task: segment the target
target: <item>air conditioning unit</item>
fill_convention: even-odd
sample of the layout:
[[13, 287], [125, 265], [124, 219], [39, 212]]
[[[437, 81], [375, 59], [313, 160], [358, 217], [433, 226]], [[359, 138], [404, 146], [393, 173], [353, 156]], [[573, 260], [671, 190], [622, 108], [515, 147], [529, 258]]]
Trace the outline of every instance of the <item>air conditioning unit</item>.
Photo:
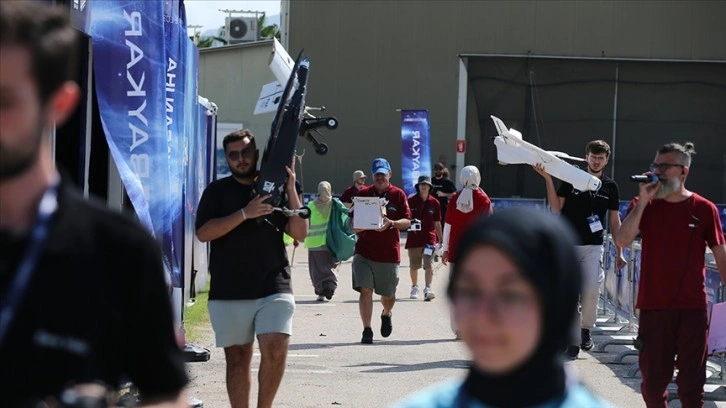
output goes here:
[[226, 17], [226, 33], [228, 44], [235, 44], [245, 42], [258, 41], [258, 22], [256, 17]]

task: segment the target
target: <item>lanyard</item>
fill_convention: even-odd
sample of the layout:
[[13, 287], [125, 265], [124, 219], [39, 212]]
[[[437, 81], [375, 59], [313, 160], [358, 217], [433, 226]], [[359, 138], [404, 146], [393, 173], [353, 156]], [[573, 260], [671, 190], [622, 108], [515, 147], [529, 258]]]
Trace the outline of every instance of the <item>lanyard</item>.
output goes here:
[[57, 209], [58, 181], [54, 181], [46, 190], [38, 207], [38, 215], [22, 259], [19, 263], [16, 273], [0, 308], [0, 347], [8, 334], [8, 330], [17, 312], [18, 307], [29, 285], [30, 279], [35, 269], [42, 248], [47, 238], [51, 218]]

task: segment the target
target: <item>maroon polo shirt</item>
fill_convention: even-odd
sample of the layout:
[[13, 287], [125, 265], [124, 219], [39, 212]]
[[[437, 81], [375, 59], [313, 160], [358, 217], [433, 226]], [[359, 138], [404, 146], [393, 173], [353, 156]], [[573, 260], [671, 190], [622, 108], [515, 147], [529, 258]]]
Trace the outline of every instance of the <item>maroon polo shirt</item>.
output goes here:
[[[391, 228], [384, 231], [366, 230], [358, 234], [358, 239], [354, 252], [372, 261], [390, 263], [400, 263], [400, 233], [398, 229]], [[377, 192], [373, 185], [362, 188], [356, 195], [362, 197], [382, 197], [389, 201], [386, 206], [386, 217], [391, 220], [407, 219], [411, 219], [411, 212], [408, 205], [408, 201], [404, 191], [397, 187], [390, 184], [388, 188], [382, 193]]]
[[407, 236], [405, 248], [421, 248], [428, 244], [434, 245], [437, 239], [436, 235], [435, 222], [441, 222], [440, 202], [429, 194], [425, 202], [418, 193], [412, 196], [407, 200], [411, 211], [412, 217], [421, 221], [422, 226], [421, 231], [409, 231]]

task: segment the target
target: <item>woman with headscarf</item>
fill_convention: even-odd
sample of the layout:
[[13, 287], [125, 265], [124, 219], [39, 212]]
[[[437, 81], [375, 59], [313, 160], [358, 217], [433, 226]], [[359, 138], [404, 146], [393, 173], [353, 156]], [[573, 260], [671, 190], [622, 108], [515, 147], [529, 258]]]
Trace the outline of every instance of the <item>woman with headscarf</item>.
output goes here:
[[303, 246], [308, 249], [308, 256], [309, 272], [314, 289], [318, 301], [331, 300], [337, 287], [337, 279], [336, 270], [340, 263], [333, 258], [327, 247], [326, 237], [332, 203], [332, 189], [330, 183], [322, 180], [318, 185], [317, 192], [317, 198], [307, 205], [311, 211], [309, 230]]
[[459, 238], [466, 227], [480, 216], [490, 214], [494, 211], [490, 200], [487, 195], [479, 186], [481, 179], [479, 171], [476, 167], [471, 165], [463, 168], [459, 177], [462, 189], [453, 195], [450, 202], [456, 204], [448, 206], [445, 219], [443, 243], [443, 254], [442, 261], [445, 265], [449, 262], [456, 263], [456, 248]]
[[573, 319], [563, 319], [563, 316], [573, 316], [577, 307], [581, 278], [572, 231], [557, 217], [533, 209], [511, 208], [474, 222], [463, 234], [457, 248], [458, 262], [454, 264], [447, 292], [462, 339], [471, 353], [473, 361], [465, 380], [452, 381], [426, 391], [403, 404], [398, 408], [449, 407], [474, 407], [599, 408], [609, 406], [587, 390], [564, 368], [561, 351], [569, 344]]
[[[442, 247], [442, 263], [446, 265], [451, 262], [450, 272], [457, 258], [456, 249], [461, 235], [466, 228], [480, 216], [492, 214], [493, 210], [491, 201], [487, 195], [479, 186], [481, 178], [478, 168], [470, 165], [463, 168], [458, 178], [463, 188], [454, 194], [450, 200], [445, 219]], [[459, 337], [453, 317], [450, 322], [452, 331]]]

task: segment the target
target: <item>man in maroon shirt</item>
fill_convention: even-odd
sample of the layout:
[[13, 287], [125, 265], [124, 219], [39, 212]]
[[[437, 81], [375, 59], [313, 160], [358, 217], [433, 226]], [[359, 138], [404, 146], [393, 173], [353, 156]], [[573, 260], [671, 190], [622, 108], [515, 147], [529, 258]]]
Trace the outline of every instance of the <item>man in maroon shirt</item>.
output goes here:
[[405, 246], [408, 252], [412, 285], [410, 299], [418, 299], [419, 289], [417, 284], [418, 270], [423, 266], [425, 273], [424, 301], [432, 301], [436, 296], [431, 288], [433, 274], [432, 261], [435, 243], [442, 241], [441, 211], [439, 201], [431, 195], [433, 185], [429, 176], [420, 176], [415, 186], [417, 193], [409, 198], [408, 202], [413, 218], [420, 221], [420, 229], [414, 230], [412, 226], [408, 233]]
[[341, 196], [340, 200], [347, 208], [351, 208], [352, 204], [352, 199], [365, 185], [366, 177], [365, 173], [361, 170], [357, 170], [353, 172], [353, 177], [354, 183], [345, 190]]
[[385, 200], [385, 214], [382, 227], [376, 230], [354, 230], [359, 234], [352, 263], [353, 281], [353, 289], [359, 292], [359, 310], [364, 329], [361, 342], [365, 344], [371, 344], [373, 340], [371, 324], [374, 291], [381, 296], [382, 311], [380, 332], [383, 337], [389, 337], [392, 331], [392, 311], [395, 301], [396, 289], [398, 282], [398, 267], [400, 263], [400, 230], [409, 229], [411, 214], [404, 190], [390, 184], [391, 166], [385, 158], [377, 158], [372, 162], [373, 185], [362, 188], [356, 196], [365, 197], [379, 197]]
[[703, 407], [707, 352], [707, 334], [708, 322], [704, 259], [706, 246], [711, 247], [722, 281], [726, 282], [726, 244], [715, 205], [699, 195], [686, 189], [684, 184], [690, 170], [691, 156], [694, 152], [692, 143], [669, 143], [659, 149], [647, 175], [654, 174], [658, 179], [651, 183], [641, 183], [639, 195], [630, 204], [629, 212], [615, 236], [615, 243], [622, 247], [629, 246], [639, 232], [642, 240], [641, 269], [636, 308], [640, 309], [638, 341], [640, 367], [642, 374], [641, 392], [647, 407], [667, 408], [667, 386], [672, 377], [675, 363], [679, 370], [677, 378], [678, 394], [683, 407]]

